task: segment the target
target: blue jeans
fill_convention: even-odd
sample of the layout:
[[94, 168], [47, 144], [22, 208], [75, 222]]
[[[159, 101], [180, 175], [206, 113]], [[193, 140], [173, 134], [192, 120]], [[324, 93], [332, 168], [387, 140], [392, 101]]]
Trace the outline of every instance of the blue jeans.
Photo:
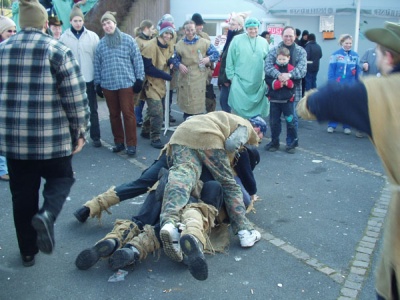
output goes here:
[[137, 125], [138, 124], [142, 124], [143, 122], [143, 110], [145, 103], [145, 101], [143, 100], [139, 100], [139, 105], [135, 106], [134, 111], [136, 118]]
[[4, 156], [0, 156], [0, 176], [2, 176], [6, 174], [8, 174], [7, 161], [5, 157]]
[[313, 89], [317, 87], [316, 82], [318, 70], [317, 72], [309, 72], [309, 70], [306, 74], [305, 79], [305, 91], [307, 91], [311, 89]]
[[220, 103], [222, 111], [224, 111], [230, 113], [231, 113], [231, 108], [228, 103], [228, 99], [230, 90], [230, 86], [221, 85], [220, 94]]
[[272, 142], [278, 144], [279, 142], [279, 137], [281, 133], [281, 115], [283, 115], [286, 121], [287, 135], [286, 140], [286, 144], [289, 146], [297, 137], [297, 132], [295, 124], [294, 106], [294, 102], [278, 103], [270, 102], [270, 118], [271, 136]]
[[100, 130], [98, 112], [98, 105], [97, 98], [95, 90], [94, 81], [90, 81], [92, 82], [86, 82], [86, 91], [88, 99], [90, 111], [90, 124], [91, 122], [90, 131], [90, 137], [91, 139], [96, 141], [100, 139]]
[[[335, 122], [332, 121], [328, 122], [328, 127], [332, 127], [332, 128], [336, 129], [337, 125], [338, 127], [338, 122]], [[350, 130], [350, 126], [345, 124], [343, 124], [343, 129], [349, 128]]]

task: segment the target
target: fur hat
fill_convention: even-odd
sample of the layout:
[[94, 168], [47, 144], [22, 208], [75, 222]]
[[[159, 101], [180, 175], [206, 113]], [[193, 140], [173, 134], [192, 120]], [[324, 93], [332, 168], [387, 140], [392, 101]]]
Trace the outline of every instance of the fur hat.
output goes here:
[[101, 23], [106, 20], [110, 20], [116, 24], [117, 24], [116, 18], [114, 17], [118, 14], [115, 12], [107, 11], [101, 18]]
[[245, 27], [246, 29], [252, 27], [257, 27], [257, 29], [260, 25], [260, 23], [258, 19], [254, 18], [248, 18], [245, 23]]
[[48, 14], [44, 6], [39, 3], [38, 0], [19, 0], [19, 24], [21, 28], [33, 27], [34, 28], [42, 29], [44, 25], [48, 19]]
[[400, 54], [400, 24], [389, 22], [385, 22], [385, 28], [378, 28], [370, 29], [365, 32], [365, 36], [371, 41], [383, 46], [384, 47], [394, 51]]
[[81, 9], [80, 10], [80, 5], [78, 4], [74, 4], [71, 11], [70, 16], [70, 21], [75, 17], [77, 16], [82, 18], [83, 20], [84, 18], [84, 16]]
[[12, 27], [16, 27], [16, 25], [13, 20], [7, 17], [1, 16], [0, 17], [0, 35], [8, 29]]
[[230, 21], [236, 21], [243, 29], [245, 20], [249, 16], [251, 12], [249, 11], [247, 12], [240, 12], [236, 13], [234, 12], [231, 14]]
[[62, 26], [63, 24], [63, 22], [59, 20], [57, 16], [51, 16], [53, 17], [49, 17], [49, 25], [52, 26], [50, 25], [57, 26]]
[[193, 13], [191, 20], [195, 22], [196, 25], [201, 25], [206, 24], [206, 21], [205, 23], [202, 17], [199, 13], [195, 13], [194, 15]]
[[173, 24], [167, 21], [165, 21], [161, 23], [159, 33], [159, 35], [160, 37], [163, 33], [168, 32], [172, 34], [173, 36], [175, 32], [175, 31], [173, 27]]

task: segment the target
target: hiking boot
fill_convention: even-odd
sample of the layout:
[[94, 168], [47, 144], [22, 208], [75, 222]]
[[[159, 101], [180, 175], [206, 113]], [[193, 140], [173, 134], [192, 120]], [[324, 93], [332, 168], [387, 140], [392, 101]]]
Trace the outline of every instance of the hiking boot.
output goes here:
[[21, 255], [22, 263], [24, 267], [29, 267], [34, 265], [35, 263], [35, 255]]
[[272, 152], [276, 152], [275, 151], [279, 150], [280, 145], [279, 142], [277, 142], [271, 141], [271, 142], [267, 144], [264, 148], [266, 151]]
[[129, 245], [128, 245], [123, 248], [119, 249], [113, 253], [109, 260], [109, 264], [111, 269], [116, 270], [135, 263], [135, 262], [139, 260], [140, 254], [138, 249], [133, 246]]
[[344, 134], [348, 135], [351, 134], [351, 129], [347, 128], [344, 129]]
[[117, 143], [119, 144], [114, 144], [116, 145], [111, 148], [111, 149], [113, 153], [117, 153], [123, 151], [125, 149], [125, 145], [122, 143]]
[[298, 139], [296, 138], [295, 140], [290, 143], [290, 144], [286, 146], [286, 152], [292, 154], [296, 153], [295, 152], [295, 149], [298, 145]]
[[99, 242], [94, 246], [90, 248], [83, 250], [77, 257], [75, 263], [76, 267], [81, 270], [86, 270], [95, 265], [98, 260], [102, 257], [106, 257], [113, 253], [114, 249], [115, 249], [117, 244], [114, 239], [106, 239]]
[[146, 139], [150, 139], [150, 133], [147, 133], [142, 131], [140, 134], [140, 136]]
[[160, 237], [162, 242], [165, 254], [171, 259], [175, 261], [180, 262], [182, 261], [183, 257], [179, 241], [180, 241], [180, 234], [177, 228], [171, 223], [166, 223], [161, 229], [160, 233]]
[[127, 146], [126, 153], [127, 155], [132, 156], [136, 154], [136, 146]]
[[157, 149], [161, 149], [165, 146], [164, 145], [161, 141], [160, 139], [155, 139], [157, 140], [152, 140], [151, 142], [151, 146]]
[[55, 218], [51, 212], [47, 211], [43, 211], [42, 213], [38, 213], [32, 217], [32, 225], [37, 233], [37, 245], [40, 251], [47, 254], [51, 254], [53, 250], [55, 242], [54, 239], [54, 224]]
[[328, 133], [333, 133], [335, 130], [336, 129], [332, 127], [328, 127], [327, 130]]
[[253, 229], [254, 230], [240, 230], [238, 233], [239, 238], [241, 246], [242, 247], [246, 248], [247, 247], [252, 247], [256, 242], [260, 240], [261, 236], [261, 235], [258, 231]]
[[185, 234], [180, 240], [180, 245], [183, 252], [188, 258], [187, 264], [190, 272], [193, 277], [198, 280], [206, 280], [208, 277], [208, 267], [203, 251], [203, 247], [196, 237], [190, 234]]
[[83, 206], [77, 210], [73, 213], [77, 220], [82, 223], [86, 222], [90, 214], [90, 209], [88, 207], [84, 206]]
[[93, 140], [92, 143], [94, 147], [98, 148], [102, 146], [102, 144], [100, 140], [98, 138], [97, 140]]

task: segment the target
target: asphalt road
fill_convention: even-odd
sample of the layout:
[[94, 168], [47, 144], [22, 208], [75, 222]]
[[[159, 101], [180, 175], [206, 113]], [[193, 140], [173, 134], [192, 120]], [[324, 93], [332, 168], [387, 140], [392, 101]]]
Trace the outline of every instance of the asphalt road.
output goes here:
[[[101, 223], [93, 219], [81, 225], [71, 214], [85, 202], [110, 187], [136, 179], [142, 170], [151, 164], [160, 152], [138, 135], [138, 152], [135, 158], [111, 153], [109, 148], [113, 142], [105, 104], [102, 100], [99, 104], [100, 110], [103, 148], [95, 148], [88, 144], [73, 160], [76, 182], [55, 225], [56, 246], [53, 255], [37, 254], [35, 267], [25, 268], [21, 263], [13, 223], [11, 197], [7, 182], [0, 182], [0, 199], [2, 210], [0, 217], [0, 299], [221, 299], [366, 299], [375, 299], [373, 272], [376, 264], [381, 243], [381, 230], [389, 198], [383, 169], [370, 141], [366, 138], [345, 135], [339, 131], [329, 135], [326, 131], [326, 125], [300, 120], [299, 129], [300, 146], [295, 154], [286, 154], [283, 143], [281, 150], [273, 153], [264, 151], [263, 147], [269, 141], [267, 136], [260, 145], [261, 161], [255, 170], [260, 199], [255, 205], [255, 211], [247, 215], [262, 234], [262, 240], [250, 249], [241, 249], [237, 236], [232, 236], [229, 251], [225, 254], [207, 255], [209, 270], [208, 280], [200, 282], [194, 279], [184, 265], [170, 261], [161, 250], [134, 267], [126, 268], [128, 273], [123, 281], [112, 283], [107, 281], [113, 272], [107, 265], [107, 260], [100, 261], [88, 271], [79, 271], [74, 264], [75, 258], [82, 250], [92, 245], [110, 231], [116, 218], [128, 218], [137, 212], [145, 196], [124, 201], [111, 209], [112, 215], [104, 214]], [[181, 122], [182, 118], [174, 106], [173, 115]], [[161, 139], [167, 141], [171, 132]]]

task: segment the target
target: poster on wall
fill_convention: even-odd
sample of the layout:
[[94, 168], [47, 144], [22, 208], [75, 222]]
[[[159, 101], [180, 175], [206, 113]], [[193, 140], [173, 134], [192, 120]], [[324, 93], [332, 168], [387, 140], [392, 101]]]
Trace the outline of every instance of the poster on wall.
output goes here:
[[275, 24], [270, 23], [268, 24], [267, 22], [266, 26], [267, 30], [270, 34], [270, 47], [274, 47], [278, 45], [282, 40], [282, 32], [285, 25], [286, 24], [280, 23], [279, 24], [273, 23]]

